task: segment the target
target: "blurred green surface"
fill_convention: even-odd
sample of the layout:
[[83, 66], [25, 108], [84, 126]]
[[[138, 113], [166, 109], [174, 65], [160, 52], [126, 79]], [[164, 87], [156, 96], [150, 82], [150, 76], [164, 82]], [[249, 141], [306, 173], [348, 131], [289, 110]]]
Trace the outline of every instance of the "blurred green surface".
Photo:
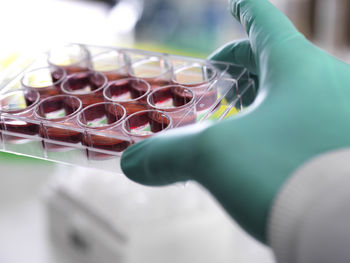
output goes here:
[[168, 45], [157, 45], [153, 43], [141, 42], [140, 43], [136, 43], [131, 47], [133, 48], [146, 50], [156, 52], [165, 53], [182, 56], [186, 56], [200, 58], [206, 58], [208, 55], [208, 53], [204, 52], [189, 50], [190, 49], [185, 49], [175, 48]]
[[13, 154], [2, 152], [0, 152], [0, 162], [1, 164], [8, 163], [28, 163], [39, 164], [48, 165], [52, 165], [52, 162], [46, 161], [39, 159], [29, 157]]

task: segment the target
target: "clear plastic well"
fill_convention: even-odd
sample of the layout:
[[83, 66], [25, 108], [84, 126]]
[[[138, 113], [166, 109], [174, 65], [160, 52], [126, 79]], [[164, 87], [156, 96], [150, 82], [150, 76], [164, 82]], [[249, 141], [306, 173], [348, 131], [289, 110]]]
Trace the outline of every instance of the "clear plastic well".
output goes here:
[[26, 68], [17, 69], [17, 74], [9, 76], [0, 85], [0, 151], [8, 152], [58, 162], [120, 172], [120, 158], [123, 151], [136, 142], [172, 128], [199, 123], [207, 120], [219, 121], [244, 109], [255, 93], [254, 81], [250, 79], [248, 72], [242, 67], [231, 64], [132, 49], [127, 49], [76, 44], [68, 44], [63, 46], [54, 48], [38, 57]]

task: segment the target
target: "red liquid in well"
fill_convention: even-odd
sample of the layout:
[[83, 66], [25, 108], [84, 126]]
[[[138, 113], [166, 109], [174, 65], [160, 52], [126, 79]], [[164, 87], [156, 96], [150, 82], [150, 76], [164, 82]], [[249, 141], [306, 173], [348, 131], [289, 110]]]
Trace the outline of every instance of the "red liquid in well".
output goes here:
[[88, 72], [82, 72], [70, 78], [67, 82], [68, 85], [65, 87], [67, 91], [73, 92], [75, 91], [88, 92], [96, 90], [102, 86], [104, 82], [104, 79], [100, 78], [95, 75]]
[[207, 109], [214, 105], [217, 99], [217, 93], [216, 89], [211, 89], [208, 91], [202, 90], [198, 90], [195, 88], [192, 89], [190, 88], [195, 94], [197, 99], [196, 110], [198, 111], [202, 111]]
[[196, 121], [196, 115], [194, 109], [193, 111], [190, 104], [187, 110], [184, 106], [189, 103], [193, 99], [193, 95], [181, 87], [171, 86], [171, 87], [163, 89], [157, 92], [153, 93], [151, 101], [152, 104], [158, 107], [159, 110], [162, 110], [162, 103], [165, 108], [167, 104], [172, 105], [164, 109], [165, 113], [166, 112], [172, 117], [174, 126], [182, 126], [195, 123]]
[[[140, 85], [135, 84], [138, 82], [134, 81], [130, 81], [126, 80], [124, 81], [120, 81], [116, 83], [111, 84], [108, 89], [108, 91], [106, 95], [113, 100], [116, 101], [130, 100], [135, 99], [143, 95], [148, 91], [142, 86], [144, 86], [142, 82]], [[141, 100], [146, 101], [145, 97]]]
[[146, 79], [146, 80], [151, 86], [151, 90], [154, 90], [161, 87], [166, 86], [170, 84], [170, 81], [166, 80], [156, 79]]
[[73, 143], [73, 144], [81, 142], [82, 135], [81, 132], [69, 129], [53, 127], [48, 127], [46, 126], [45, 128], [40, 130], [40, 133], [42, 137], [47, 138], [53, 140], [65, 142], [69, 143]]
[[148, 109], [147, 104], [143, 103], [132, 102], [126, 103], [121, 102], [120, 104], [124, 106], [126, 110], [128, 116], [129, 115], [135, 113], [139, 111], [147, 110]]
[[[60, 117], [64, 117], [69, 115], [76, 111], [78, 107], [78, 105], [75, 105], [75, 102], [64, 101], [63, 99], [59, 98], [58, 99], [46, 101], [46, 102], [39, 105], [39, 109], [40, 115], [41, 115], [45, 118], [47, 114], [57, 111], [62, 110], [64, 110], [64, 116], [60, 116]], [[51, 121], [55, 121], [54, 119]], [[49, 121], [51, 120], [49, 119], [48, 119]]]
[[176, 111], [178, 109], [175, 107], [180, 107], [185, 105], [189, 103], [192, 99], [193, 97], [191, 93], [180, 87], [173, 86], [169, 86], [171, 87], [165, 88], [156, 92], [151, 95], [151, 103], [155, 105], [156, 106], [160, 105], [159, 106], [162, 107], [161, 104], [162, 104], [168, 101], [169, 102], [169, 106], [163, 106], [168, 108], [173, 107], [173, 109], [169, 109], [169, 111], [173, 111], [172, 110]]
[[103, 97], [102, 90], [96, 91], [104, 85], [105, 79], [99, 75], [93, 74], [90, 72], [83, 72], [71, 77], [64, 84], [64, 89], [71, 94], [79, 97], [82, 101], [84, 107], [99, 102], [103, 102]]
[[88, 71], [90, 69], [87, 67], [71, 66], [67, 65], [69, 66], [59, 66], [62, 68], [66, 71], [67, 75], [73, 74], [76, 73]]
[[5, 119], [2, 123], [2, 129], [7, 131], [12, 132], [29, 135], [37, 135], [39, 132], [39, 126], [38, 124], [30, 123], [20, 120], [11, 119], [5, 118]]
[[82, 125], [84, 128], [91, 129], [92, 133], [94, 131], [108, 130], [114, 128], [121, 125], [121, 121], [125, 116], [125, 111], [123, 107], [117, 104], [109, 102], [101, 103], [89, 107], [84, 109], [78, 116], [80, 125]]
[[[39, 115], [47, 119], [48, 125], [44, 121], [43, 126], [40, 130], [41, 137], [61, 142], [76, 144], [82, 142], [82, 132], [75, 130], [73, 124], [65, 122], [64, 119], [65, 117], [70, 115], [78, 109], [79, 105], [78, 101], [76, 100], [59, 97], [54, 99], [46, 101], [40, 104], [38, 109]], [[64, 148], [66, 147], [62, 145], [45, 142], [44, 147], [50, 150]], [[64, 116], [54, 117], [59, 119], [53, 119], [47, 118], [48, 114], [52, 114], [54, 112], [59, 112], [62, 111]], [[50, 123], [54, 124], [55, 121], [61, 125], [65, 125], [67, 127], [54, 127], [50, 125]]]
[[[22, 134], [31, 135], [37, 135], [39, 132], [39, 124], [28, 122], [22, 119], [15, 118], [17, 117], [15, 116], [20, 116], [19, 117], [31, 119], [32, 117], [32, 112], [30, 111], [21, 113], [21, 111], [24, 111], [33, 104], [36, 100], [37, 99], [29, 95], [28, 94], [25, 98], [26, 107], [23, 109], [14, 110], [12, 113], [17, 114], [13, 116], [15, 117], [9, 117], [3, 116], [1, 120], [0, 121], [0, 130], [5, 130], [11, 132]], [[21, 139], [23, 138], [18, 138], [14, 136], [9, 136], [8, 135], [4, 136], [8, 140], [16, 140]]]
[[[83, 138], [83, 144], [89, 147], [106, 150], [110, 151], [121, 152], [127, 148], [131, 143], [127, 140], [111, 137], [114, 136], [118, 136], [118, 132], [110, 130], [104, 130], [108, 128], [111, 129], [113, 128], [113, 124], [118, 125], [119, 121], [124, 117], [124, 112], [122, 107], [116, 105], [110, 104], [99, 104], [86, 109], [84, 111], [80, 116], [80, 120], [83, 124], [91, 127], [92, 128], [87, 130]], [[87, 153], [88, 157], [94, 159], [98, 159], [112, 157], [112, 155], [107, 154], [87, 149]], [[102, 126], [98, 126], [100, 120], [104, 120]], [[99, 135], [95, 132], [101, 132], [106, 135]], [[92, 124], [97, 120], [97, 123], [95, 122], [96, 127]], [[121, 135], [120, 131], [119, 135]]]
[[165, 117], [158, 113], [142, 113], [144, 114], [139, 114], [132, 117], [134, 118], [129, 119], [129, 127], [131, 131], [144, 126], [148, 124], [150, 125], [150, 129], [152, 133], [156, 133], [161, 131], [165, 129], [170, 125], [169, 120]]
[[167, 94], [167, 97], [164, 99], [170, 99], [170, 97], [173, 101], [174, 106], [179, 107], [185, 105], [191, 101], [193, 97], [191, 93], [186, 92], [182, 89], [181, 89], [173, 88], [175, 89], [171, 89], [171, 93]]
[[[80, 143], [82, 140], [82, 134], [81, 132], [68, 129], [64, 129], [53, 127], [47, 127], [47, 126], [42, 129], [40, 129], [40, 135], [44, 138], [46, 138], [60, 142], [62, 142], [76, 144]], [[53, 143], [44, 141], [46, 142], [43, 142], [43, 147], [51, 151], [60, 150], [63, 148], [68, 148], [67, 146]]]
[[84, 145], [95, 148], [118, 152], [121, 152], [125, 150], [130, 144], [130, 142], [126, 140], [114, 138], [106, 136], [93, 135], [89, 134], [91, 135], [86, 135], [84, 138]]
[[[117, 106], [119, 105], [100, 103], [102, 104], [95, 105], [85, 109], [81, 114], [79, 118], [83, 125], [90, 126], [88, 127], [101, 129], [108, 128], [103, 126], [117, 124], [116, 121], [117, 122], [123, 118], [124, 112], [122, 108], [123, 107]], [[96, 120], [103, 120], [103, 123], [96, 122]], [[99, 125], [103, 125], [102, 127], [98, 126]]]
[[85, 107], [96, 103], [103, 102], [103, 97], [102, 93], [99, 92], [94, 95], [85, 95], [87, 96], [81, 95], [77, 95], [77, 97], [79, 97], [81, 99], [83, 107]]
[[59, 70], [56, 70], [52, 72], [51, 75], [53, 82], [56, 82], [61, 79], [63, 75], [62, 74]]
[[[83, 144], [90, 147], [98, 149], [106, 150], [116, 152], [121, 152], [125, 150], [131, 144], [130, 141], [121, 139], [114, 138], [106, 136], [102, 136], [89, 134], [84, 136]], [[102, 159], [112, 157], [114, 156], [104, 153], [87, 149], [87, 154], [88, 158], [95, 159]]]
[[19, 134], [34, 136], [39, 134], [39, 128], [40, 128], [39, 124], [24, 122], [26, 121], [11, 119], [5, 119], [3, 123], [1, 120], [0, 126], [2, 126], [2, 128], [0, 128], [9, 132], [17, 133], [18, 135], [19, 136], [4, 134], [2, 135], [4, 141], [17, 143], [21, 142], [26, 141], [29, 139], [24, 137], [23, 137]]
[[[61, 88], [60, 86], [63, 80], [63, 72], [59, 70], [55, 70], [51, 73], [51, 77], [54, 84], [55, 83], [57, 82], [57, 84], [50, 89], [48, 90], [43, 94], [39, 91], [41, 90], [39, 88], [38, 90], [41, 96], [41, 98], [57, 95], [61, 93]], [[59, 81], [60, 80], [62, 81]]]
[[127, 112], [127, 116], [138, 111], [147, 110], [147, 105], [146, 96], [142, 95], [145, 95], [147, 91], [147, 87], [144, 83], [136, 81], [124, 80], [126, 81], [120, 81], [116, 83], [111, 84], [108, 88], [106, 93], [107, 97], [116, 102], [124, 106]]
[[112, 81], [122, 79], [127, 77], [127, 74], [124, 74], [119, 72], [115, 72], [111, 71], [112, 72], [101, 72], [107, 77], [108, 81]]
[[155, 133], [159, 132], [165, 129], [169, 125], [168, 122], [164, 121], [164, 118], [162, 118], [160, 119], [155, 116], [152, 116], [150, 119], [150, 124], [151, 130], [154, 134]]

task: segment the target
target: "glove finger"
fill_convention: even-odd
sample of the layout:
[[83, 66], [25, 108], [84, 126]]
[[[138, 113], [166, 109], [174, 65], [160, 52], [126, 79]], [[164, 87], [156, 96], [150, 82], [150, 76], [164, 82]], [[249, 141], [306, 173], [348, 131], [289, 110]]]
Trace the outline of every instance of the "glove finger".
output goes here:
[[[235, 64], [243, 67], [248, 70], [247, 74], [241, 75], [242, 68], [233, 66], [228, 68], [228, 74], [234, 77], [236, 76], [240, 76], [238, 79], [238, 85], [239, 91], [242, 96], [242, 106], [246, 107], [251, 104], [254, 100], [256, 96], [258, 87], [258, 79], [257, 72], [256, 59], [253, 53], [249, 40], [245, 39], [231, 42], [221, 47], [212, 53], [208, 58], [211, 60]], [[236, 96], [236, 92], [232, 90], [225, 96], [228, 101], [233, 100]], [[253, 80], [255, 85], [247, 90], [245, 94], [241, 94], [250, 83], [253, 78]]]
[[289, 56], [288, 52], [281, 52], [282, 47], [281, 43], [288, 41], [289, 44], [293, 42], [292, 40], [306, 39], [297, 30], [288, 18], [283, 14], [267, 0], [230, 0], [230, 10], [233, 15], [244, 27], [249, 37], [253, 53], [257, 56], [256, 60], [259, 67], [262, 67], [266, 65], [260, 65], [265, 58], [275, 54], [286, 56]]
[[121, 160], [121, 167], [126, 176], [132, 180], [147, 185], [166, 185], [171, 183], [193, 179], [194, 170], [196, 166], [196, 161], [197, 151], [196, 142], [197, 134], [209, 124], [203, 124], [201, 125], [195, 125], [171, 130], [140, 142], [128, 148], [123, 154]]
[[[221, 47], [213, 52], [213, 53], [207, 58], [211, 60], [225, 62], [240, 65], [248, 69], [249, 72], [253, 74], [257, 74], [256, 62], [254, 54], [253, 54], [249, 40], [245, 40], [233, 41]], [[234, 70], [235, 68], [231, 69]]]

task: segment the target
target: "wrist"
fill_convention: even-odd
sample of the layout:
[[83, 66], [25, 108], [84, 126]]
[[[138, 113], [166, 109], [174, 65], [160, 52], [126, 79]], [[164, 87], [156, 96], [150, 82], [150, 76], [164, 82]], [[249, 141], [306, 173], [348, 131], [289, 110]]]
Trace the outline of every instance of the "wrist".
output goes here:
[[341, 203], [350, 201], [347, 199], [350, 180], [349, 174], [350, 170], [349, 157], [350, 159], [350, 149], [344, 149], [320, 155], [307, 162], [294, 172], [292, 176], [288, 179], [281, 189], [274, 201], [270, 212], [270, 216], [268, 222], [268, 243], [274, 251], [278, 262], [286, 263], [293, 262], [336, 262], [325, 258], [340, 256], [341, 253], [337, 252], [337, 255], [332, 254], [334, 245], [339, 248], [344, 244], [348, 244], [348, 242], [339, 242], [339, 235], [334, 235], [336, 227], [347, 225], [342, 223], [347, 217], [343, 210], [334, 211]]

